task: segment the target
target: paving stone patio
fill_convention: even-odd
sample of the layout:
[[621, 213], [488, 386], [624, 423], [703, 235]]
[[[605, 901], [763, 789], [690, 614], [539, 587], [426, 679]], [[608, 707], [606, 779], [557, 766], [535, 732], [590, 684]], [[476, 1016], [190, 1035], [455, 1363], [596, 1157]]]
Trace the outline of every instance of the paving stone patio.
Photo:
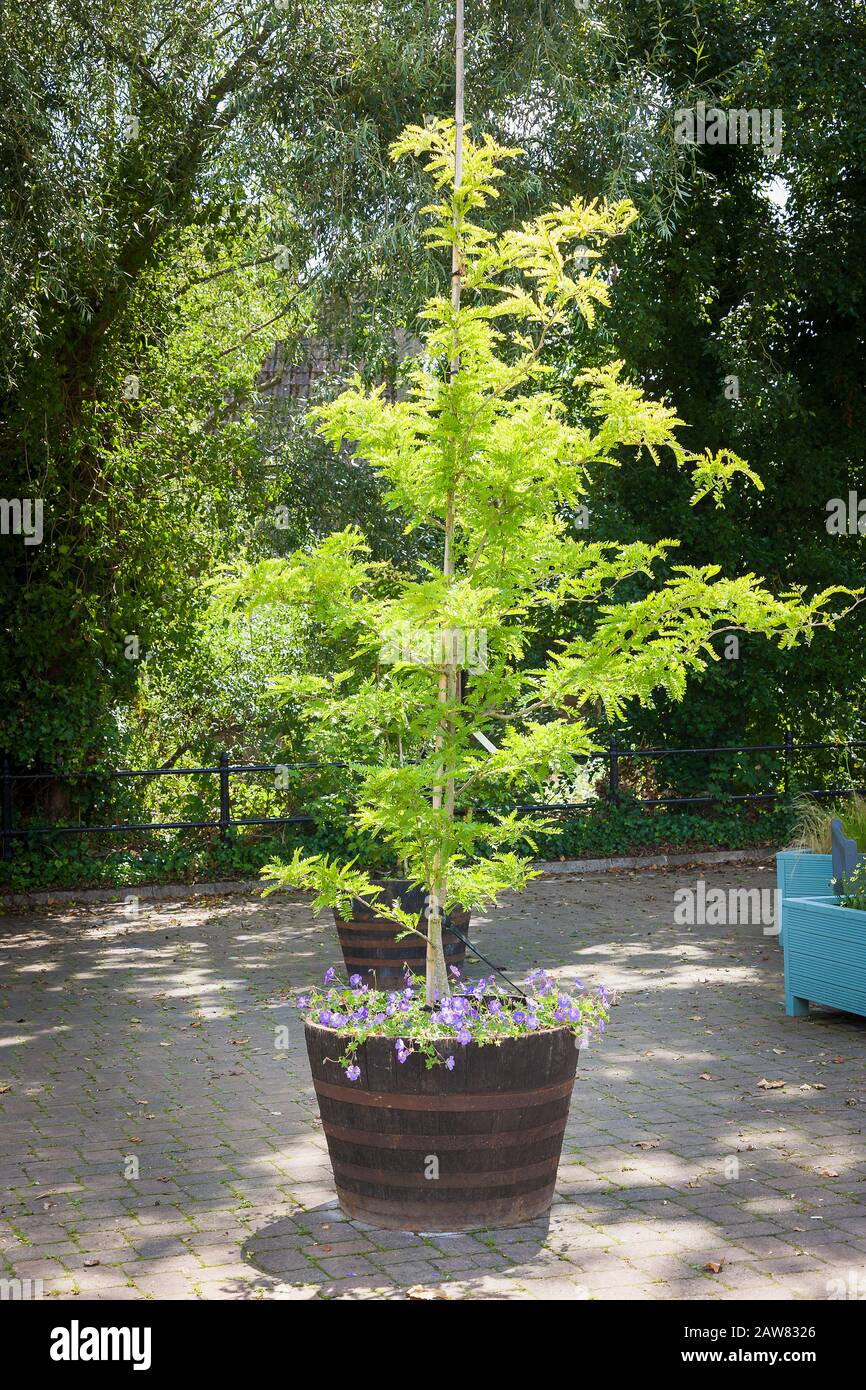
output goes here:
[[866, 1296], [866, 1021], [817, 1009], [808, 1020], [784, 1017], [780, 946], [757, 925], [676, 927], [673, 891], [704, 877], [708, 887], [772, 887], [771, 864], [541, 880], [473, 928], [480, 949], [515, 972], [543, 964], [565, 978], [609, 985], [619, 995], [604, 1044], [583, 1050], [551, 1218], [520, 1229], [429, 1237], [374, 1231], [343, 1219], [336, 1205], [292, 992], [315, 981], [338, 956], [333, 927], [302, 903], [253, 896], [149, 904], [41, 909], [5, 918], [0, 929], [0, 1276], [40, 1280], [45, 1297], [263, 1299], [451, 1297], [493, 1299], [815, 1299]]

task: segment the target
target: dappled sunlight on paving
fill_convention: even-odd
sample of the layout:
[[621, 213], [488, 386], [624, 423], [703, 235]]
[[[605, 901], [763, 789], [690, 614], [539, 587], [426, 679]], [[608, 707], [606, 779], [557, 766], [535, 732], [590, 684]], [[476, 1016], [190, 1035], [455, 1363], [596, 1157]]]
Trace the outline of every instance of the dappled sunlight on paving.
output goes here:
[[333, 924], [301, 902], [247, 895], [182, 902], [120, 902], [20, 914], [0, 931], [0, 1177], [6, 1196], [0, 1216], [0, 1273], [43, 1278], [46, 1292], [107, 1298], [390, 1299], [433, 1296], [494, 1299], [826, 1298], [853, 1270], [866, 1288], [866, 1150], [862, 1134], [866, 1089], [866, 1021], [816, 1009], [807, 1020], [784, 1016], [779, 942], [761, 925], [681, 926], [674, 923], [674, 892], [701, 877], [726, 890], [772, 884], [768, 868], [741, 866], [536, 880], [525, 895], [472, 922], [471, 935], [484, 955], [518, 981], [536, 965], [615, 993], [605, 1041], [582, 1049], [554, 1207], [546, 1220], [515, 1229], [454, 1236], [379, 1232], [343, 1217], [338, 1209], [293, 996], [340, 959]]

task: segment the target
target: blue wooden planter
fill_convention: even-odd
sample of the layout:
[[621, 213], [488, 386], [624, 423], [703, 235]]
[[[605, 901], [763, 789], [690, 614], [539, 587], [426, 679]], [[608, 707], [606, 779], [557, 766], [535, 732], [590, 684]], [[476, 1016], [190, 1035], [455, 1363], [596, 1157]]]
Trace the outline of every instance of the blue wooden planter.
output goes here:
[[786, 900], [795, 897], [827, 897], [833, 892], [831, 882], [833, 875], [832, 854], [820, 854], [805, 850], [789, 850], [776, 854], [778, 899], [778, 921], [780, 942], [784, 945], [784, 936], [786, 913]]
[[795, 1016], [808, 1014], [809, 1001], [866, 1017], [866, 912], [839, 906], [833, 897], [789, 897], [784, 904], [784, 976], [787, 1014]]

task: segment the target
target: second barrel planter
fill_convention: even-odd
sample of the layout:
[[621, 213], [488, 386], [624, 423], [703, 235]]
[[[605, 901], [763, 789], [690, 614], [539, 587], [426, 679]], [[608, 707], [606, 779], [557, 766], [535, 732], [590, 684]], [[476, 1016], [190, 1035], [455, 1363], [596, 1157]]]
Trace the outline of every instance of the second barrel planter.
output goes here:
[[[383, 894], [374, 908], [354, 898], [350, 918], [344, 918], [335, 909], [334, 914], [343, 958], [349, 975], [360, 974], [365, 985], [380, 990], [403, 988], [405, 971], [424, 976], [426, 961], [426, 941], [411, 933], [398, 942], [397, 935], [405, 929], [402, 924], [388, 917], [388, 906], [396, 900], [404, 910], [417, 915], [417, 928], [426, 936], [426, 896], [421, 888], [411, 886], [407, 879], [377, 880]], [[466, 948], [452, 927], [464, 937], [469, 924], [470, 912], [457, 908], [443, 918], [443, 941], [446, 963], [462, 971]]]

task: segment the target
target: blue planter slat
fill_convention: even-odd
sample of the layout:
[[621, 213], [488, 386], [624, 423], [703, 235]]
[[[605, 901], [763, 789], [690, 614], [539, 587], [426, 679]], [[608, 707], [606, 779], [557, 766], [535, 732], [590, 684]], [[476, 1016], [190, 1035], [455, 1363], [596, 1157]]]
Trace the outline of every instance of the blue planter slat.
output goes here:
[[832, 855], [815, 853], [807, 850], [788, 850], [776, 854], [777, 876], [777, 885], [779, 893], [778, 913], [779, 939], [784, 946], [786, 899], [793, 897], [828, 897], [832, 892]]
[[810, 1001], [866, 1017], [866, 912], [839, 906], [834, 897], [790, 897], [784, 903], [784, 971], [787, 1014], [796, 1016], [807, 1014]]

